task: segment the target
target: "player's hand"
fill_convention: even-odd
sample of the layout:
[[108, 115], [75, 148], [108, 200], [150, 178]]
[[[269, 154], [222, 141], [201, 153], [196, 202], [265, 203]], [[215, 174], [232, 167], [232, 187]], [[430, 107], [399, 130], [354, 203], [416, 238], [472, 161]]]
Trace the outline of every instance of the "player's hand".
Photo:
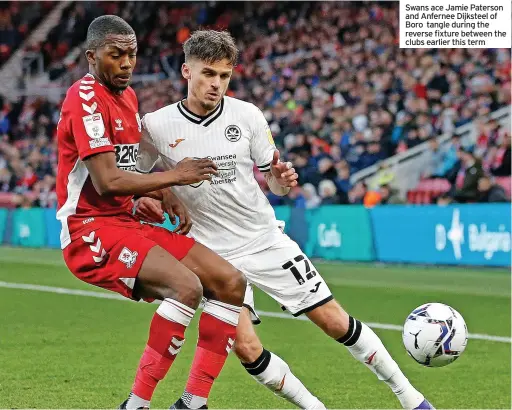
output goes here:
[[171, 222], [173, 225], [176, 224], [176, 216], [180, 220], [178, 225], [173, 232], [185, 235], [191, 230], [192, 222], [188, 211], [184, 205], [170, 189], [165, 189], [167, 190], [162, 190], [163, 198], [162, 205], [164, 209], [168, 214]]
[[135, 215], [145, 222], [152, 223], [163, 223], [165, 219], [164, 214], [162, 207], [161, 202], [152, 198], [146, 197], [141, 197], [135, 201]]
[[187, 157], [180, 161], [176, 166], [174, 170], [177, 176], [177, 185], [187, 185], [207, 180], [211, 181], [212, 175], [218, 175], [216, 163], [206, 158], [200, 159], [193, 159]]
[[280, 154], [278, 150], [275, 150], [274, 153], [273, 160], [271, 164], [271, 172], [274, 177], [281, 186], [286, 187], [294, 187], [298, 185], [298, 175], [293, 167], [291, 162], [280, 162], [279, 160]]

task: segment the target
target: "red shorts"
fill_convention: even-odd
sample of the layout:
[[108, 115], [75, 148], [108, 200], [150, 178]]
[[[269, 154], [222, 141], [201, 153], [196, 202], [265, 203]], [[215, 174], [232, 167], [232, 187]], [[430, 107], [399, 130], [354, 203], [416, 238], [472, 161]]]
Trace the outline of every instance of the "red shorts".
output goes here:
[[121, 226], [112, 226], [104, 225], [88, 231], [70, 243], [63, 251], [64, 259], [70, 271], [79, 279], [87, 283], [116, 292], [128, 298], [135, 299], [132, 294], [136, 278], [149, 250], [157, 244], [179, 260], [183, 259], [195, 243], [193, 239], [173, 233], [163, 228], [145, 224], [134, 221]]

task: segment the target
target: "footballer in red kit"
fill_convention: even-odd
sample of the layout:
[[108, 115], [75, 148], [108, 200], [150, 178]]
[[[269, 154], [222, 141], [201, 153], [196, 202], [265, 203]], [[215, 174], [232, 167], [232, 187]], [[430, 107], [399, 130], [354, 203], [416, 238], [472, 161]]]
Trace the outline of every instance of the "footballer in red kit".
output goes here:
[[[118, 293], [128, 298], [161, 301], [150, 324], [148, 341], [142, 354], [130, 395], [119, 407], [126, 409], [148, 408], [158, 382], [164, 378], [185, 341], [184, 334], [203, 296], [207, 298], [200, 319], [196, 358], [192, 366], [197, 377], [188, 408], [199, 408], [205, 404], [212, 385], [219, 374], [236, 337], [236, 329], [246, 287], [245, 276], [214, 252], [185, 235], [190, 229], [190, 217], [183, 205], [168, 188], [174, 185], [187, 185], [209, 180], [218, 173], [216, 164], [211, 159], [183, 159], [171, 170], [149, 174], [137, 173], [135, 167], [143, 125], [138, 113], [138, 102], [134, 91], [129, 86], [136, 61], [137, 43], [135, 32], [122, 18], [110, 14], [94, 19], [87, 30], [86, 49], [89, 73], [69, 88], [63, 104], [57, 132], [59, 157], [57, 181], [58, 208], [57, 217], [62, 224], [61, 243], [64, 259], [70, 271], [80, 280]], [[163, 209], [173, 218], [179, 217], [178, 233], [174, 233], [160, 227], [141, 223], [132, 213], [134, 195], [146, 195], [162, 200], [165, 205], [160, 210], [163, 223]]]
[[129, 87], [123, 93], [116, 95], [99, 83], [92, 74], [88, 74], [73, 85], [68, 91], [62, 107], [61, 116], [58, 126], [59, 160], [57, 193], [59, 206], [58, 218], [63, 224], [61, 242], [63, 249], [84, 230], [103, 225], [106, 221], [121, 218], [123, 222], [135, 220], [131, 217], [132, 201], [130, 196], [119, 196], [101, 197], [93, 185], [83, 160], [92, 155], [104, 152], [115, 152], [117, 166], [124, 170], [134, 171], [135, 162], [141, 134], [141, 125], [137, 109], [137, 99], [133, 90]]
[[115, 291], [127, 297], [131, 297], [135, 278], [146, 253], [154, 244], [155, 239], [179, 260], [183, 258], [194, 243], [192, 239], [182, 236], [172, 236], [164, 229], [142, 224], [132, 214], [132, 196], [101, 196], [94, 187], [84, 160], [93, 155], [106, 152], [114, 152], [118, 169], [134, 172], [142, 126], [137, 108], [138, 104], [136, 94], [130, 86], [121, 93], [114, 93], [95, 79], [92, 74], [87, 74], [69, 89], [63, 104], [58, 129], [59, 159], [57, 182], [58, 209], [57, 218], [62, 222], [61, 245], [67, 265], [77, 277], [91, 284]]

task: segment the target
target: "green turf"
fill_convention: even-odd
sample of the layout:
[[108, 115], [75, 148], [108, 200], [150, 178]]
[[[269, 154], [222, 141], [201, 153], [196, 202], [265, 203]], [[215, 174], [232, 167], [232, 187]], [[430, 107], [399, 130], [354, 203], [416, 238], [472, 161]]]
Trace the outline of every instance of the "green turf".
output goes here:
[[[156, 306], [151, 305], [16, 289], [0, 288], [0, 408], [114, 408], [124, 399], [130, 388], [138, 359], [147, 337], [147, 327]], [[411, 309], [428, 301], [438, 301], [450, 304], [464, 315], [470, 332], [510, 337], [510, 274], [502, 270], [435, 268], [316, 263], [337, 298], [355, 316], [367, 322], [401, 324]], [[342, 346], [324, 336], [311, 323], [279, 318], [264, 318], [258, 332], [267, 348], [279, 354], [291, 365], [294, 372], [330, 408], [400, 408], [393, 394], [363, 366], [355, 361]], [[510, 344], [476, 340], [470, 340], [463, 356], [450, 366], [439, 369], [423, 368], [408, 357], [402, 346], [400, 332], [376, 330], [391, 353], [413, 383], [439, 408], [511, 408]], [[58, 251], [0, 248], [0, 281], [102, 291], [77, 281], [67, 270]], [[253, 381], [231, 355], [221, 376], [215, 385], [209, 402], [210, 408], [290, 408], [287, 402], [277, 398]], [[153, 408], [166, 408], [181, 394], [193, 353], [196, 336], [194, 321], [187, 333], [188, 339], [169, 376], [158, 388], [153, 401]], [[279, 307], [265, 295], [256, 293], [258, 310], [280, 311]]]

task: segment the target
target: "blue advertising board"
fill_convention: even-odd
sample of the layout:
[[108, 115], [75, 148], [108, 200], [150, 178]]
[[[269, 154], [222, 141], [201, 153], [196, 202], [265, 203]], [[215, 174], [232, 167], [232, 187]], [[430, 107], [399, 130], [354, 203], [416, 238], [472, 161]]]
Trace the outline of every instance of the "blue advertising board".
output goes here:
[[51, 248], [61, 248], [60, 239], [61, 225], [60, 221], [56, 219], [56, 208], [49, 208], [44, 210], [44, 218], [46, 226], [47, 246]]
[[381, 206], [371, 209], [374, 239], [378, 260], [385, 262], [401, 262], [414, 263], [495, 266], [510, 266], [511, 236], [511, 211], [510, 204], [469, 204], [443, 207], [435, 206]]
[[[326, 206], [310, 210], [286, 207], [275, 207], [276, 217], [286, 223], [286, 233], [295, 240], [308, 256], [330, 260], [353, 261], [372, 261], [408, 263], [495, 266], [510, 266], [512, 242], [511, 233], [511, 204], [469, 204], [444, 207], [434, 206], [412, 206], [406, 205], [378, 206], [370, 210], [360, 206]], [[14, 246], [43, 247], [59, 248], [60, 222], [55, 219], [55, 209], [33, 209], [0, 210], [0, 238]], [[164, 227], [170, 230], [175, 229], [166, 215]]]
[[15, 246], [30, 247], [43, 247], [47, 245], [46, 236], [46, 228], [43, 209], [38, 208], [26, 209], [21, 208], [13, 211], [12, 231], [10, 241], [11, 245]]
[[8, 210], [6, 209], [0, 209], [0, 243], [1, 243], [4, 237], [5, 227], [6, 229]]
[[309, 236], [304, 251], [308, 256], [321, 258], [329, 260], [362, 261], [369, 261], [374, 260], [374, 254], [370, 218], [367, 210], [361, 206], [342, 206], [330, 205], [307, 211], [308, 217]]

